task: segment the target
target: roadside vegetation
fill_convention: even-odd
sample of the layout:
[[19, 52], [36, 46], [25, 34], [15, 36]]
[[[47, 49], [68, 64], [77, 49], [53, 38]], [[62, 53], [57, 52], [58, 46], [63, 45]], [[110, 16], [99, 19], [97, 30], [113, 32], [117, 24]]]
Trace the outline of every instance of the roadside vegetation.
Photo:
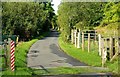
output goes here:
[[[50, 29], [50, 28], [54, 27], [55, 23], [55, 15], [54, 11], [50, 2], [2, 2], [1, 4], [2, 8], [1, 10], [2, 14], [0, 14], [0, 15], [2, 18], [2, 35], [18, 35], [19, 37], [19, 42], [15, 49], [15, 71], [16, 69], [15, 73], [11, 72], [12, 71], [7, 68], [4, 68], [7, 66], [3, 66], [4, 69], [6, 71], [3, 71], [3, 75], [31, 75], [31, 73], [30, 68], [27, 68], [27, 63], [26, 61], [27, 57], [27, 53], [32, 44], [36, 42], [38, 40], [42, 38], [47, 34], [49, 33]], [[4, 59], [2, 59], [3, 64], [4, 63]], [[4, 40], [6, 39], [2, 39], [2, 41]]]
[[120, 22], [119, 23], [120, 19], [120, 2], [64, 2], [59, 5], [58, 14], [57, 20], [59, 29], [61, 32], [61, 36], [63, 41], [65, 42], [69, 42], [70, 40], [71, 29], [75, 29], [76, 28], [82, 30], [80, 31], [85, 30], [95, 30], [93, 29], [98, 30], [96, 31], [102, 35], [106, 36], [110, 35], [110, 36], [112, 35], [113, 36], [115, 32], [116, 36], [117, 36], [118, 32], [120, 29], [120, 24], [119, 26]]
[[[103, 66], [102, 65], [102, 61], [101, 58], [98, 54], [98, 51], [96, 50], [92, 51], [88, 53], [88, 51], [82, 51], [82, 49], [77, 49], [79, 48], [74, 47], [74, 45], [69, 43], [65, 43], [61, 38], [60, 36], [59, 39], [59, 45], [62, 50], [67, 54], [70, 56], [71, 56], [76, 59], [90, 66], [99, 67]], [[111, 62], [108, 61], [105, 65], [105, 68], [108, 68], [108, 70], [104, 72], [111, 72], [117, 74], [118, 74], [118, 60], [116, 59], [115, 61], [111, 63]]]
[[61, 50], [62, 48], [64, 52], [73, 57], [77, 59], [82, 62], [92, 66], [96, 66], [100, 67], [101, 65], [101, 61], [102, 63], [101, 58], [100, 56], [98, 56], [98, 52], [94, 51], [93, 51], [89, 53], [86, 51], [82, 51], [82, 49], [79, 49], [77, 48], [73, 45], [69, 43], [64, 43], [64, 40], [63, 42], [60, 36], [59, 38], [59, 44], [61, 48]]
[[11, 72], [8, 68], [3, 70], [2, 74], [9, 77], [11, 75], [26, 75], [26, 77], [30, 76], [31, 74], [32, 76], [39, 75], [45, 75], [72, 74], [91, 73], [110, 72], [117, 73], [118, 71], [118, 61], [117, 59], [111, 63], [109, 62], [108, 62], [104, 65], [110, 70], [100, 70], [91, 68], [87, 68], [75, 67], [77, 68], [71, 67], [63, 67], [47, 69], [40, 69], [42, 70], [32, 69], [28, 67], [27, 68], [27, 63], [26, 58], [27, 60], [27, 54], [31, 45], [37, 41], [38, 40], [44, 37], [47, 33], [44, 32], [49, 32], [50, 28], [54, 28], [53, 29], [57, 26], [61, 34], [61, 35], [59, 39], [59, 44], [62, 49], [67, 54], [75, 58], [80, 61], [89, 65], [92, 66], [100, 67], [101, 65], [101, 59], [98, 55], [97, 51], [95, 50], [92, 52], [88, 53], [87, 51], [83, 51], [80, 49], [75, 48], [70, 42], [71, 36], [70, 37], [71, 31], [71, 29], [75, 28], [83, 30], [91, 30], [96, 29], [101, 34], [105, 36], [109, 35], [113, 35], [115, 31], [117, 36], [118, 33], [117, 33], [120, 28], [120, 2], [104, 2], [106, 3], [100, 2], [81, 2], [71, 2], [73, 3], [68, 2], [64, 2], [59, 5], [58, 14], [58, 16], [55, 15], [54, 11], [50, 2], [42, 2], [38, 3], [36, 2], [26, 3], [19, 2], [21, 3], [15, 2], [10, 3], [8, 2], [3, 2], [2, 5], [3, 10], [2, 11], [2, 35], [19, 35], [20, 41], [22, 41], [23, 42], [19, 42], [15, 49], [15, 61], [16, 59], [15, 66], [15, 72]]
[[30, 46], [38, 40], [39, 39], [33, 39], [33, 40], [26, 42], [20, 42], [15, 49], [15, 72], [10, 71], [12, 70], [4, 69], [6, 71], [3, 71], [3, 75], [30, 75], [31, 72], [30, 71], [27, 67], [27, 60], [26, 62], [27, 58], [27, 53], [29, 50]]
[[[97, 30], [97, 33], [102, 35], [102, 37], [114, 37], [112, 36], [118, 37], [120, 29], [120, 2], [97, 2], [99, 3], [93, 2], [71, 2], [64, 2], [59, 5], [58, 13], [58, 17], [57, 19], [58, 25], [61, 35], [59, 39], [59, 43], [61, 48], [62, 49], [69, 55], [91, 66], [101, 66], [101, 59], [98, 54], [98, 51], [97, 51], [95, 46], [90, 46], [93, 48], [90, 48], [95, 50], [90, 51], [90, 53], [89, 54], [86, 50], [84, 51], [83, 51], [80, 49], [75, 48], [70, 42], [71, 42], [71, 30], [74, 29], [87, 30]], [[119, 69], [118, 57], [116, 57], [116, 59], [112, 62], [107, 61], [105, 65], [105, 67], [109, 68], [110, 71], [114, 73], [118, 73]]]
[[[16, 47], [15, 50], [15, 72], [13, 72], [10, 70], [7, 69], [9, 68], [3, 69], [4, 70], [2, 74], [6, 76], [6, 75], [10, 76], [8, 75], [32, 75], [32, 69], [27, 67], [27, 54], [29, 50], [29, 49], [32, 45], [33, 44], [40, 39], [44, 38], [45, 36], [49, 34], [49, 32], [45, 32], [45, 33], [38, 37], [35, 38], [37, 39], [33, 39], [29, 41], [24, 42], [23, 40], [23, 42], [19, 42]], [[4, 58], [3, 61], [4, 63]]]
[[[15, 54], [15, 72], [13, 72], [10, 70], [4, 69], [4, 71], [2, 73], [3, 77], [7, 77], [7, 76], [9, 77], [11, 75], [17, 76], [19, 75], [23, 75], [25, 76], [26, 74], [26, 77], [30, 76], [41, 75], [52, 75], [67, 74], [75, 74], [90, 73], [94, 73], [105, 72], [109, 70], [99, 70], [88, 67], [82, 68], [84, 67], [63, 67], [53, 68], [49, 68], [45, 70], [46, 69], [34, 69], [27, 67], [27, 54], [29, 50], [29, 49], [33, 43], [34, 43], [39, 39], [35, 38], [37, 39], [33, 39], [29, 41], [25, 42], [21, 42], [16, 46], [15, 51], [16, 49]], [[48, 32], [44, 33], [46, 34], [39, 36], [41, 37], [37, 37], [40, 39], [45, 37], [44, 36], [48, 35]]]
[[35, 39], [33, 38], [39, 36], [43, 33], [50, 30], [51, 27], [55, 25], [55, 15], [54, 11], [50, 2], [2, 2], [2, 10], [3, 8], [2, 13], [2, 35], [19, 35], [19, 40], [26, 41], [33, 39]]

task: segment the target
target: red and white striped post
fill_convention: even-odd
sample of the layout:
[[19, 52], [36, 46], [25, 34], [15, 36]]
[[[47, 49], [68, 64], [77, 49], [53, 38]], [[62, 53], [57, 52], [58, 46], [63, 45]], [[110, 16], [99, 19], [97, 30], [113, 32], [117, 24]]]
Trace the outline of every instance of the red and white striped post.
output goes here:
[[10, 63], [11, 67], [11, 70], [14, 71], [15, 69], [15, 63], [14, 65], [15, 61], [15, 54], [14, 56], [15, 50], [15, 45], [14, 41], [11, 41], [10, 46], [11, 47], [10, 58], [11, 62], [10, 60], [11, 64]]

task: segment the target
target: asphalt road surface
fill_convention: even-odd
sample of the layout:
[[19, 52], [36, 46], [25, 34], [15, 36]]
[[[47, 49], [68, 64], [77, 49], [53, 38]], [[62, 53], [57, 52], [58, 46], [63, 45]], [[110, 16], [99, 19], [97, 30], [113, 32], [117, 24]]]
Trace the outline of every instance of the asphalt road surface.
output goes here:
[[55, 31], [51, 31], [50, 35], [46, 37], [45, 38], [38, 41], [32, 45], [27, 56], [28, 56], [27, 61], [27, 62], [28, 67], [37, 68], [41, 68], [39, 67], [43, 68], [47, 68], [60, 67], [65, 67], [80, 66], [87, 66], [87, 65], [69, 56], [60, 49], [58, 43], [58, 39], [59, 33]]
[[[28, 56], [27, 59], [27, 66], [33, 68], [39, 69], [43, 69], [46, 70], [47, 68], [66, 67], [91, 67], [89, 66], [88, 66], [85, 64], [69, 56], [60, 49], [58, 43], [58, 39], [59, 33], [55, 31], [52, 31], [49, 36], [48, 36], [43, 39], [39, 40], [31, 46], [31, 47], [28, 54], [26, 55]], [[39, 77], [111, 77], [111, 74], [107, 73], [84, 73], [86, 74], [70, 75], [46, 75], [46, 76], [44, 75]], [[92, 67], [99, 70], [103, 69], [103, 70], [106, 68], [96, 67]]]

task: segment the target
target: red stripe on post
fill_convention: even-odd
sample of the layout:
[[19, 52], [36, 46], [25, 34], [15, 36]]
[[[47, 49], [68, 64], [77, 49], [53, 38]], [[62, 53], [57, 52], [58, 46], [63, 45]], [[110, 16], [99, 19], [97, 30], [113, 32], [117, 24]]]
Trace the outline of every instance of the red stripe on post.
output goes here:
[[11, 50], [14, 50], [14, 47], [11, 47]]
[[14, 50], [11, 50], [11, 54], [14, 54]]
[[14, 70], [15, 64], [14, 66], [15, 60], [15, 56], [14, 55], [15, 49], [15, 45], [14, 41], [11, 41], [11, 45], [10, 43], [11, 47], [11, 53], [10, 51], [11, 57], [10, 56], [11, 62], [11, 70], [14, 71], [15, 69]]

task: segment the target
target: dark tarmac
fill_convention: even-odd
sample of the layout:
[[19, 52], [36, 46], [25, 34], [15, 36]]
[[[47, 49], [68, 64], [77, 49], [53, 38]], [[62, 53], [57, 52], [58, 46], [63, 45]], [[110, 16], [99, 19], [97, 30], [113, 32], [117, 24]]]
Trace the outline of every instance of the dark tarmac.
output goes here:
[[[40, 40], [39, 40], [31, 46], [31, 47], [28, 54], [27, 55], [28, 59], [27, 57], [27, 66], [33, 68], [40, 69], [44, 69], [46, 70], [48, 68], [65, 67], [83, 67], [83, 68], [87, 67], [87, 68], [92, 66], [88, 66], [88, 65], [77, 60], [69, 56], [65, 53], [59, 48], [58, 41], [59, 33], [55, 31], [51, 31], [50, 35]], [[34, 76], [37, 77], [112, 77], [111, 74], [107, 73], [87, 73], [89, 74], [85, 73], [87, 74], [70, 75], [48, 75]], [[92, 67], [98, 70], [100, 69], [105, 70], [105, 68], [99, 67]]]
[[27, 54], [28, 58], [27, 59], [28, 67], [39, 68], [39, 66], [41, 66], [45, 68], [60, 67], [66, 67], [81, 66], [87, 66], [87, 65], [69, 56], [60, 49], [58, 43], [58, 39], [59, 33], [55, 31], [52, 31], [49, 36], [45, 37], [45, 38], [40, 40], [33, 44], [29, 51], [28, 56]]

